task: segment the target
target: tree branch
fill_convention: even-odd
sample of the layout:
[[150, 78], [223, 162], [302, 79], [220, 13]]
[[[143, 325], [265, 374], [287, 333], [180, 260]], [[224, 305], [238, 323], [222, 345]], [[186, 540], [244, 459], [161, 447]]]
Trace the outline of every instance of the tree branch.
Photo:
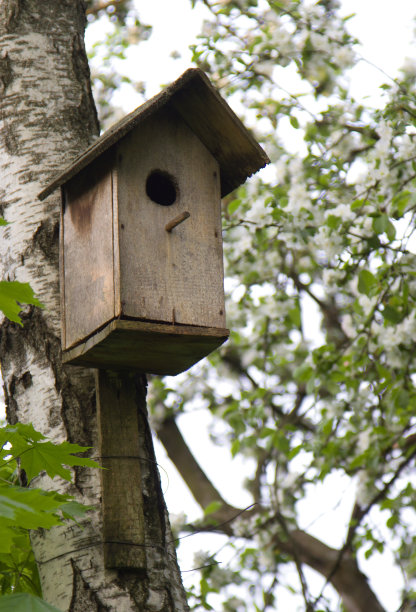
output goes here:
[[[325, 544], [302, 530], [284, 528], [285, 537], [275, 536], [271, 543], [277, 549], [291, 556], [299, 569], [303, 563], [324, 575], [342, 597], [347, 612], [385, 612], [369, 585], [365, 576], [359, 569], [356, 560], [348, 551], [340, 551], [329, 547]], [[260, 504], [255, 508], [239, 509], [227, 503], [205, 474], [189, 449], [172, 416], [161, 424], [157, 433], [169, 456], [188, 486], [198, 504], [204, 508], [214, 501], [221, 501], [222, 508], [209, 516], [216, 524], [208, 523], [197, 526], [199, 531], [214, 531], [234, 536], [232, 522], [243, 513], [247, 517], [261, 512]], [[263, 529], [272, 521], [278, 521], [281, 525], [281, 520], [275, 516], [264, 524]]]
[[[294, 557], [295, 552], [300, 562], [308, 565], [327, 578], [340, 595], [347, 612], [385, 612], [369, 585], [366, 576], [359, 570], [356, 559], [346, 552], [339, 561], [339, 550], [331, 548], [319, 540], [301, 530], [294, 530], [289, 533], [289, 539], [284, 542], [279, 538], [275, 538], [275, 547]], [[333, 574], [333, 567], [339, 562], [336, 570]]]

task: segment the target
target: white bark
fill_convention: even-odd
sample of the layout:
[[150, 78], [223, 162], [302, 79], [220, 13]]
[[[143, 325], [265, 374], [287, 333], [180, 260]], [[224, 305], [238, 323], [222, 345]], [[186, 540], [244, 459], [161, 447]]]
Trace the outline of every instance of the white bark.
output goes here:
[[[0, 214], [11, 224], [1, 230], [0, 251], [0, 278], [29, 282], [46, 309], [25, 308], [23, 328], [1, 319], [0, 352], [8, 421], [30, 422], [50, 439], [94, 446], [96, 441], [95, 390], [91, 371], [62, 366], [60, 359], [60, 330], [58, 268], [58, 225], [60, 197], [57, 192], [41, 203], [36, 196], [54, 173], [69, 162], [96, 137], [98, 130], [83, 42], [85, 16], [82, 0], [0, 0]], [[78, 499], [97, 508], [84, 522], [82, 530], [73, 524], [34, 536], [35, 552], [39, 565], [45, 598], [60, 609], [81, 612], [111, 610], [119, 612], [136, 610], [151, 611], [186, 610], [187, 606], [182, 589], [173, 546], [166, 545], [163, 551], [149, 548], [147, 573], [105, 571], [103, 562], [100, 511], [100, 476], [97, 470], [76, 470], [74, 484], [60, 483], [60, 490], [76, 495]], [[147, 480], [153, 502], [158, 494], [157, 473], [149, 469]], [[169, 541], [170, 533], [168, 523], [163, 523], [164, 537]], [[35, 485], [50, 486], [46, 478]], [[144, 390], [144, 380], [138, 380], [138, 385]], [[148, 445], [150, 433], [143, 434]]]

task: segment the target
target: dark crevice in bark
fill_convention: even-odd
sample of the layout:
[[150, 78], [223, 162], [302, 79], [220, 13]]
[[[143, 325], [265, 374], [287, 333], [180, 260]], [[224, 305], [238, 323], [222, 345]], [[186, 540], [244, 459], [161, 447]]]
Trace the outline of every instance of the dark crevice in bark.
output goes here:
[[41, 221], [34, 235], [33, 240], [34, 247], [39, 249], [41, 252], [49, 262], [58, 264], [59, 252], [59, 222], [58, 218], [54, 219], [49, 218]]
[[84, 580], [80, 571], [72, 559], [71, 563], [73, 571], [73, 595], [68, 612], [109, 612], [110, 608], [102, 604], [99, 599], [98, 594], [89, 587], [88, 583]]
[[121, 588], [128, 590], [136, 605], [138, 610], [141, 610], [145, 611], [145, 606], [148, 595], [149, 587], [149, 580], [147, 576], [142, 573], [129, 570], [118, 571], [118, 579], [117, 581]]
[[13, 30], [17, 22], [19, 15], [21, 7], [21, 0], [9, 0], [3, 3], [0, 13], [0, 33], [5, 32], [7, 33]]
[[144, 461], [142, 466], [144, 506], [144, 514], [150, 528], [149, 535], [157, 545], [165, 547], [165, 503], [161, 492], [160, 479], [155, 455], [153, 445], [152, 436], [148, 421], [148, 414], [146, 404], [147, 381], [145, 376], [137, 375], [135, 382], [139, 422], [139, 436], [141, 439], [140, 447], [144, 449]]
[[12, 72], [10, 60], [7, 52], [0, 58], [0, 96], [4, 95], [8, 86], [12, 80]]
[[[88, 127], [87, 132], [94, 136], [98, 135], [100, 131], [98, 117], [94, 103], [90, 79], [90, 69], [85, 55], [84, 42], [80, 36], [76, 34], [73, 38], [72, 43], [72, 65], [75, 77], [81, 86], [82, 92], [81, 102], [78, 107], [78, 116], [74, 118], [76, 127], [84, 126]], [[91, 114], [91, 108], [95, 111]]]

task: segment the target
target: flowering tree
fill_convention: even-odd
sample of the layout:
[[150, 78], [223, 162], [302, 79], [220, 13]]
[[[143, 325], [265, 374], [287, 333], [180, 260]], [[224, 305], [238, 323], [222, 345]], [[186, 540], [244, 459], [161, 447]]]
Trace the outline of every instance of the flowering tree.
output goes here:
[[[357, 60], [355, 44], [338, 12], [338, 0], [307, 2], [300, 0], [203, 0], [211, 15], [194, 50], [194, 61], [204, 69], [252, 126], [273, 161], [270, 167], [224, 202], [224, 231], [230, 341], [205, 364], [174, 388], [162, 382], [153, 385], [154, 414], [159, 436], [205, 514], [197, 528], [224, 534], [235, 555], [224, 570], [215, 564], [222, 558], [208, 554], [196, 563], [204, 567], [199, 587], [192, 588], [195, 608], [234, 610], [279, 610], [278, 585], [284, 582], [288, 566], [294, 567], [299, 577], [291, 609], [338, 610], [334, 588], [345, 611], [382, 611], [387, 606], [372, 588], [362, 570], [363, 561], [389, 549], [402, 575], [400, 611], [414, 599], [415, 547], [415, 405], [416, 259], [415, 255], [416, 157], [415, 65], [408, 63], [397, 80], [389, 80], [382, 88], [381, 109], [366, 108], [349, 94], [348, 71]], [[189, 453], [175, 420], [193, 410], [196, 405], [212, 412], [215, 441], [229, 445], [231, 455], [247, 458], [246, 487], [251, 494], [253, 506], [244, 512], [234, 499], [226, 501]], [[335, 474], [350, 489], [351, 511], [339, 542], [319, 540], [307, 526], [312, 518], [301, 503], [315, 490], [333, 486]], [[322, 574], [322, 582], [311, 581], [307, 566]], [[250, 597], [241, 595], [241, 583], [249, 587]], [[323, 495], [321, 511], [331, 516]], [[212, 595], [222, 588], [220, 601]]]
[[[415, 330], [414, 213], [416, 201], [414, 66], [405, 66], [399, 79], [384, 85], [382, 109], [366, 108], [350, 96], [347, 71], [356, 61], [355, 43], [338, 14], [337, 0], [202, 0], [210, 14], [193, 56], [256, 131], [273, 161], [269, 168], [223, 203], [230, 342], [176, 384], [154, 378], [152, 388], [153, 422], [164, 445], [205, 514], [198, 524], [183, 524], [183, 529], [221, 534], [233, 552], [227, 567], [218, 566], [216, 556], [200, 554], [201, 578], [191, 586], [189, 600], [195, 610], [283, 610], [280, 587], [293, 567], [298, 582], [289, 581], [293, 602], [290, 609], [379, 612], [388, 608], [363, 574], [363, 561], [389, 549], [402, 573], [400, 610], [408, 609], [415, 597], [412, 585], [416, 564], [414, 540], [415, 498], [412, 473], [416, 451], [413, 337]], [[49, 310], [48, 319], [29, 309], [24, 313], [25, 332], [2, 322], [3, 368], [9, 419], [37, 420], [46, 434], [88, 444], [95, 440], [93, 384], [89, 375], [62, 370], [59, 359], [56, 275], [56, 197], [42, 208], [35, 197], [49, 174], [82, 149], [97, 133], [80, 36], [84, 24], [81, 3], [49, 3], [43, 19], [38, 19], [38, 3], [7, 0], [4, 11], [2, 97], [5, 126], [3, 157], [5, 215], [13, 221], [2, 244], [3, 261], [10, 277], [30, 281]], [[129, 573], [109, 579], [95, 550], [62, 562], [59, 582], [49, 573], [50, 599], [73, 610], [124, 609], [144, 609], [142, 588]], [[253, 499], [249, 509], [222, 494], [207, 477], [183, 439], [177, 420], [199, 405], [212, 412], [215, 441], [229, 446], [231, 455], [246, 459], [246, 487]], [[102, 63], [100, 71], [94, 69], [96, 98], [104, 121], [110, 118], [111, 92], [122, 82], [110, 59], [123, 56], [129, 44], [149, 33], [137, 19], [128, 0], [90, 0], [85, 3], [90, 21], [108, 18], [112, 25], [102, 47], [98, 44], [89, 54]], [[354, 492], [349, 519], [337, 542], [316, 537], [304, 504], [313, 491], [333, 486], [335, 476]], [[90, 520], [82, 533], [69, 528], [57, 543], [45, 536], [37, 539], [39, 552], [56, 547], [55, 569], [62, 559], [61, 542], [94, 542], [100, 525]], [[97, 499], [97, 476], [77, 472], [76, 493], [92, 503]], [[50, 67], [64, 57], [58, 85], [51, 96]], [[24, 122], [16, 101], [36, 115], [36, 121]], [[310, 567], [323, 577], [318, 585], [306, 569]], [[322, 496], [322, 512], [332, 513]], [[177, 609], [187, 609], [181, 596]]]

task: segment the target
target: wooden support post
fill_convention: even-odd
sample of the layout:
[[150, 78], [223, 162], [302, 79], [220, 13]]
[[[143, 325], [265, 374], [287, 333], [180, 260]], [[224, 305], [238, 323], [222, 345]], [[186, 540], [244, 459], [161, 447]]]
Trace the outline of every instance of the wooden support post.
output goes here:
[[133, 373], [121, 373], [104, 370], [96, 370], [96, 384], [99, 437], [99, 451], [103, 468], [101, 472], [102, 486], [103, 538], [105, 564], [108, 569], [146, 569], [145, 530], [143, 508], [139, 422], [138, 412], [139, 408], [134, 377]]

